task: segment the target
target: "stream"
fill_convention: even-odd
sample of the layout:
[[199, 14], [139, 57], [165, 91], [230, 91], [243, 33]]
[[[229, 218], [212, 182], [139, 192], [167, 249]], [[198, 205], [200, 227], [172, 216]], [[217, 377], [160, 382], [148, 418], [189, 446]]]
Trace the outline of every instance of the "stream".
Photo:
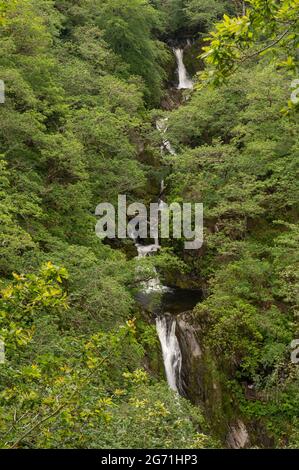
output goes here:
[[[136, 297], [144, 309], [152, 313], [156, 318], [156, 323], [157, 333], [161, 344], [165, 373], [169, 387], [178, 393], [183, 394], [182, 383], [182, 354], [176, 332], [177, 325], [176, 316], [180, 313], [192, 310], [202, 297], [202, 292], [161, 285], [157, 272], [153, 277], [147, 281], [143, 283], [142, 288]], [[175, 48], [173, 51], [177, 62], [178, 90], [193, 89], [193, 83], [187, 72], [183, 59], [184, 55], [184, 48]], [[162, 138], [161, 152], [167, 152], [173, 155], [177, 155], [175, 150], [165, 136], [166, 135], [168, 118], [157, 120], [156, 127]], [[155, 243], [150, 245], [141, 245], [132, 232], [131, 237], [134, 241], [138, 254], [137, 258], [140, 259], [155, 254], [160, 248], [159, 239], [155, 240]], [[159, 210], [162, 211], [165, 203], [162, 198], [165, 189], [163, 179], [161, 183], [159, 203]]]
[[177, 71], [179, 79], [179, 82], [177, 87], [179, 90], [184, 89], [192, 89], [193, 87], [193, 82], [190, 78], [184, 64], [184, 58], [183, 60], [184, 53], [184, 49], [182, 48], [176, 48], [175, 47], [174, 52], [177, 62], [177, 67], [178, 67]]
[[[165, 374], [169, 388], [181, 396], [197, 402], [199, 396], [208, 403], [210, 398], [204, 395], [202, 376], [204, 372], [202, 368], [202, 350], [198, 340], [196, 330], [193, 325], [189, 323], [188, 313], [202, 300], [203, 294], [200, 290], [182, 289], [175, 286], [163, 285], [159, 279], [158, 272], [154, 270], [151, 278], [143, 282], [141, 288], [135, 297], [145, 311], [149, 312], [151, 316], [155, 318], [157, 334], [161, 345]], [[227, 432], [225, 437], [227, 446], [235, 449], [244, 448], [249, 442], [249, 434], [245, 424], [241, 419], [237, 418], [228, 425]], [[173, 49], [177, 64], [177, 73], [178, 79], [177, 90], [193, 89], [193, 83], [188, 74], [184, 62], [184, 47]], [[161, 154], [168, 153], [175, 157], [177, 155], [176, 150], [167, 138], [168, 118], [157, 119], [156, 126], [161, 136]], [[149, 256], [154, 256], [160, 249], [160, 242], [158, 237], [152, 245], [141, 245], [133, 233], [131, 237], [134, 241], [139, 259]], [[165, 189], [164, 180], [162, 180], [158, 201], [160, 212], [165, 206], [164, 197]], [[213, 383], [213, 396], [217, 398], [217, 384]]]

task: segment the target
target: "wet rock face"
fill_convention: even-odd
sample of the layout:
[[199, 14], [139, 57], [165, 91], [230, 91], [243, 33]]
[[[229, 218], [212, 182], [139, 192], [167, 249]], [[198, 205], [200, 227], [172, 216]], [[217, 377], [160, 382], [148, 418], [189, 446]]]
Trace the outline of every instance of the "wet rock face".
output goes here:
[[181, 382], [184, 395], [190, 399], [194, 403], [198, 404], [204, 402], [204, 390], [202, 378], [203, 376], [202, 351], [200, 347], [198, 331], [196, 329], [190, 322], [191, 313], [183, 313], [177, 316], [177, 328], [176, 333], [182, 354], [182, 363]]
[[209, 367], [209, 362], [207, 353], [204, 348], [204, 341], [202, 328], [193, 316], [192, 312], [185, 312], [177, 316], [177, 324], [176, 333], [182, 354], [182, 358], [181, 381], [184, 394], [192, 403], [200, 405], [206, 409], [207, 415], [213, 416], [212, 408], [217, 404], [221, 402], [221, 387]]
[[167, 111], [171, 111], [176, 109], [181, 105], [183, 98], [183, 94], [181, 90], [179, 90], [173, 85], [167, 92], [161, 100], [160, 106], [163, 110]]
[[200, 324], [191, 312], [186, 312], [177, 316], [177, 320], [176, 333], [181, 350], [182, 357], [181, 380], [183, 394], [193, 403], [200, 405], [205, 411], [206, 416], [209, 420], [216, 433], [225, 446], [236, 449], [250, 446], [249, 433], [244, 423], [238, 416], [238, 411], [234, 409], [226, 392], [221, 381], [213, 360], [208, 350], [205, 349], [204, 338], [204, 333]]
[[235, 424], [231, 426], [229, 433], [227, 437], [227, 444], [229, 448], [235, 449], [239, 449], [243, 448], [248, 447], [249, 443], [249, 435], [245, 425], [241, 420], [237, 420]]

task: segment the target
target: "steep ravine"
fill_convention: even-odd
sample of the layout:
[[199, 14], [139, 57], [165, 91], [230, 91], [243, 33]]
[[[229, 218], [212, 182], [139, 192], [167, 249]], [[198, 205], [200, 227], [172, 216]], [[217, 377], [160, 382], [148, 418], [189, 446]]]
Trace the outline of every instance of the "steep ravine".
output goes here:
[[[166, 377], [170, 388], [182, 394], [185, 394], [181, 383], [182, 367], [182, 355], [176, 333], [177, 322], [175, 316], [165, 309], [163, 302], [163, 298], [161, 298], [161, 309], [156, 307], [157, 309], [153, 311], [156, 318], [157, 333], [160, 340], [163, 358]], [[153, 293], [159, 293], [163, 296], [166, 292], [170, 293], [174, 293], [179, 296], [178, 290], [174, 288], [170, 288], [161, 284], [158, 278], [158, 274], [156, 272], [154, 277], [143, 284], [139, 299], [143, 305], [150, 304], [150, 298]], [[178, 90], [193, 89], [193, 82], [187, 72], [183, 59], [184, 51], [184, 47], [175, 47], [173, 50], [177, 65], [177, 74], [178, 82], [176, 88]], [[156, 126], [161, 136], [161, 152], [170, 154], [175, 156], [176, 152], [169, 141], [165, 136], [167, 129], [167, 119], [157, 119]], [[143, 258], [159, 251], [160, 247], [160, 242], [158, 238], [154, 240], [154, 244], [146, 245], [141, 245], [133, 232], [132, 232], [131, 237], [134, 241], [138, 254], [138, 258]], [[165, 190], [164, 185], [164, 180], [162, 180], [158, 202], [159, 211], [162, 212], [165, 204], [162, 198]], [[190, 305], [191, 309], [197, 303], [194, 300], [194, 304]]]
[[[170, 288], [161, 284], [157, 276], [145, 283], [137, 297], [143, 308], [150, 310], [156, 317], [156, 323], [157, 333], [160, 341], [166, 379], [170, 388], [188, 399], [193, 403], [202, 407], [217, 436], [225, 446], [233, 448], [242, 448], [250, 445], [250, 439], [248, 429], [238, 414], [223, 388], [218, 376], [215, 372], [216, 368], [213, 359], [203, 345], [204, 340], [200, 323], [192, 314], [192, 310], [202, 297], [202, 293], [186, 289]], [[167, 103], [166, 109], [170, 110], [178, 106], [178, 96], [181, 103], [182, 99], [182, 91], [193, 88], [193, 82], [186, 69], [184, 62], [184, 51], [186, 47], [176, 45], [173, 50], [177, 65], [177, 85], [168, 96], [175, 96], [175, 104]], [[167, 118], [156, 122], [156, 126], [161, 135], [161, 152], [167, 152], [175, 156], [176, 152], [166, 136], [167, 130]], [[139, 258], [153, 255], [160, 249], [159, 240], [155, 240], [154, 244], [143, 246], [133, 237]], [[162, 211], [164, 202], [162, 196], [165, 190], [163, 181], [161, 181], [159, 207]], [[156, 292], [161, 295], [160, 303], [153, 308], [152, 297]]]

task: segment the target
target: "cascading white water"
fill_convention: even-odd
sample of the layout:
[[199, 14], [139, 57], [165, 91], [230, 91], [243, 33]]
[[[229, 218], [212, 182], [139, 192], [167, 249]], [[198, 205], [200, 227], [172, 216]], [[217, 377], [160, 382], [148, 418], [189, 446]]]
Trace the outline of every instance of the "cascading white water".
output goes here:
[[[184, 52], [184, 48], [175, 48], [173, 50], [176, 58], [177, 64], [177, 71], [179, 79], [179, 83], [176, 89], [193, 89], [193, 82], [188, 75], [184, 62], [183, 58]], [[156, 120], [156, 127], [162, 136], [162, 140], [163, 144], [161, 146], [161, 153], [164, 154], [165, 150], [169, 153], [174, 156], [176, 155], [176, 150], [172, 146], [169, 140], [164, 136], [168, 129], [168, 118], [167, 117]]]
[[177, 337], [175, 332], [176, 328], [176, 319], [169, 315], [165, 315], [163, 316], [158, 316], [156, 319], [156, 323], [157, 331], [161, 345], [163, 356], [165, 371], [167, 379], [168, 384], [171, 389], [178, 392], [180, 391], [180, 383], [182, 360], [182, 356], [180, 348]]
[[[159, 278], [158, 274], [154, 266], [152, 269], [151, 278], [141, 283], [143, 293], [149, 294], [153, 292], [159, 292], [161, 293], [166, 291], [169, 289], [167, 287], [162, 285]], [[160, 247], [159, 238], [157, 237], [154, 244], [146, 245], [142, 245], [138, 243], [137, 239], [137, 235], [133, 230], [129, 235], [134, 242], [138, 254], [137, 258], [141, 259], [159, 251]], [[162, 211], [164, 202], [159, 198], [159, 210]], [[164, 182], [162, 179], [160, 194], [162, 194], [164, 190]], [[142, 271], [141, 266], [137, 266], [137, 273]]]
[[[156, 324], [157, 332], [161, 345], [166, 376], [169, 387], [176, 392], [180, 392], [181, 388], [180, 384], [181, 376], [182, 356], [178, 340], [176, 336], [176, 322], [175, 318], [168, 314], [160, 315], [156, 318]], [[129, 236], [134, 240], [138, 255], [138, 260], [156, 252], [160, 249], [159, 238], [155, 239], [155, 243], [150, 245], [143, 245], [139, 244], [137, 234], [132, 232]], [[157, 272], [154, 267], [153, 276], [148, 280], [142, 283], [142, 291], [146, 294], [150, 294], [154, 292], [164, 292], [169, 290], [169, 288], [161, 284]], [[157, 120], [156, 127], [163, 136], [167, 131], [167, 124], [168, 118]], [[176, 155], [175, 151], [172, 147], [170, 141], [163, 137], [163, 144], [161, 147], [161, 152], [168, 151], [171, 155]], [[164, 180], [162, 179], [161, 183], [159, 201], [159, 211], [162, 211], [166, 205], [162, 198], [165, 190]], [[136, 270], [139, 271], [139, 266]]]
[[[168, 289], [161, 284], [158, 274], [155, 268], [153, 268], [152, 277], [146, 281], [142, 282], [141, 287], [142, 287], [142, 291], [148, 294], [152, 292], [162, 292]], [[137, 250], [138, 254], [137, 259], [141, 259], [149, 255], [158, 251], [160, 247], [157, 243], [149, 245], [142, 245], [137, 243], [133, 233], [131, 237], [135, 242], [135, 246]], [[136, 272], [141, 272], [141, 268], [142, 267], [138, 266]]]
[[174, 53], [176, 57], [178, 68], [179, 83], [177, 88], [180, 89], [192, 89], [193, 87], [193, 83], [189, 76], [188, 75], [184, 62], [183, 57], [184, 53], [184, 49], [182, 48], [174, 48]]
[[[168, 128], [167, 121], [168, 123], [168, 119], [167, 117], [162, 119], [157, 120], [156, 125], [157, 130], [162, 134], [162, 135], [166, 133]], [[169, 140], [165, 138], [163, 138], [163, 144], [161, 147], [161, 153], [163, 154], [166, 149], [171, 155], [176, 155], [176, 151], [173, 148]]]
[[158, 251], [160, 247], [156, 244], [146, 245], [141, 245], [136, 243], [135, 245], [138, 253], [138, 259], [143, 258], [149, 255], [150, 254]]
[[[181, 388], [180, 385], [181, 376], [182, 356], [178, 340], [176, 336], [176, 321], [174, 317], [166, 314], [157, 316], [156, 321], [156, 327], [162, 350], [165, 373], [169, 387], [174, 391], [179, 392]], [[162, 136], [166, 134], [168, 127], [168, 118], [157, 120], [156, 127]], [[161, 147], [161, 151], [162, 155], [166, 151], [175, 156], [176, 152], [168, 139], [163, 138], [163, 144]], [[162, 179], [161, 183], [159, 203], [159, 210], [162, 211], [166, 205], [162, 198], [165, 189], [164, 180]], [[178, 67], [180, 70], [179, 61], [178, 63]]]

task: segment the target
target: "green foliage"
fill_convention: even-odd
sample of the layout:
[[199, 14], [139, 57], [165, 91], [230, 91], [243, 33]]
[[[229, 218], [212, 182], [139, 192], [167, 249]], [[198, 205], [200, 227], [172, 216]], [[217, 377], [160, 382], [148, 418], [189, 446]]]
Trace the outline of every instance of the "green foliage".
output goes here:
[[216, 29], [207, 40], [209, 44], [205, 49], [203, 57], [212, 68], [204, 73], [204, 78], [220, 83], [241, 64], [260, 55], [268, 54], [277, 65], [286, 67], [294, 72], [298, 66], [296, 51], [298, 46], [298, 21], [299, 5], [298, 0], [286, 0], [279, 2], [272, 0], [263, 1], [257, 0], [250, 0], [245, 3], [249, 6], [242, 16], [231, 17], [224, 15], [223, 21], [215, 25]]
[[[234, 414], [265, 429], [277, 446], [298, 445], [298, 370], [289, 361], [289, 344], [299, 334], [298, 315], [298, 125], [290, 97], [290, 78], [298, 68], [296, 50], [298, 43], [298, 0], [269, 1], [249, 0], [243, 12], [241, 2], [191, 0], [8, 0], [0, 1], [0, 79], [5, 81], [5, 103], [0, 105], [0, 167], [1, 255], [0, 338], [5, 344], [6, 363], [0, 365], [1, 446], [7, 448], [203, 448], [221, 445], [213, 441], [200, 409], [169, 390], [159, 378], [159, 345], [154, 327], [142, 318], [132, 295], [145, 281], [158, 274], [165, 279], [174, 279], [181, 273], [188, 275], [191, 283], [204, 286], [205, 299], [194, 311], [212, 391], [224, 395], [210, 416], [216, 417], [214, 428], [229, 421]], [[184, 253], [182, 240], [164, 242], [159, 255], [141, 260], [136, 277], [136, 260], [127, 260], [125, 254], [101, 243], [94, 234], [96, 204], [105, 201], [115, 203], [119, 193], [126, 193], [129, 200], [151, 200], [153, 182], [166, 175], [168, 202], [204, 202], [205, 242], [200, 252]], [[160, 111], [148, 109], [160, 103], [170, 56], [160, 38], [199, 36], [225, 13], [224, 18], [210, 35], [204, 55], [207, 66], [202, 78], [218, 87], [197, 87], [180, 108], [169, 114], [167, 137], [178, 154], [160, 156], [160, 136], [151, 126]]]
[[17, 350], [19, 345], [26, 345], [31, 340], [34, 330], [35, 317], [44, 311], [50, 310], [57, 315], [61, 309], [67, 308], [66, 297], [61, 286], [64, 280], [67, 279], [67, 271], [63, 268], [59, 268], [54, 266], [49, 262], [41, 268], [39, 276], [34, 274], [25, 276], [13, 273], [14, 281], [1, 291], [1, 328], [0, 333], [1, 339], [4, 343], [8, 354], [12, 351]]
[[212, 26], [217, 19], [221, 18], [223, 14], [233, 10], [231, 2], [226, 1], [212, 0], [188, 0], [185, 5], [185, 12], [187, 19], [190, 23], [191, 26], [198, 28], [201, 32], [205, 31]]
[[21, 253], [33, 247], [34, 245], [33, 241], [28, 233], [19, 226], [16, 219], [18, 211], [15, 201], [14, 195], [11, 189], [8, 177], [9, 174], [6, 167], [5, 161], [1, 158], [0, 163], [0, 191], [1, 199], [0, 203], [1, 223], [0, 243], [1, 247], [1, 261], [0, 270], [7, 274], [9, 273], [11, 268], [15, 269], [18, 264], [18, 258]]
[[225, 0], [155, 0], [155, 3], [164, 15], [164, 20], [166, 24], [166, 30], [173, 38], [176, 33], [189, 34], [193, 31], [200, 34], [208, 30], [217, 19], [220, 19], [224, 12], [233, 12], [234, 8], [229, 1]]
[[[65, 291], [68, 274], [66, 270], [48, 263], [40, 269], [39, 275], [14, 275], [14, 281], [1, 291], [1, 311], [0, 336], [6, 346], [6, 361], [0, 370], [2, 389], [0, 400], [3, 411], [0, 422], [1, 446], [7, 448], [29, 448], [33, 447], [54, 448], [103, 448], [115, 446], [137, 448], [150, 446], [155, 447], [191, 446], [200, 447], [211, 445], [213, 441], [202, 432], [206, 430], [205, 422], [197, 409], [168, 390], [166, 386], [151, 383], [150, 376], [137, 366], [145, 351], [137, 339], [135, 320], [128, 320], [125, 324], [106, 333], [100, 330], [88, 335], [77, 334], [73, 329], [68, 329], [63, 317], [70, 300]], [[144, 332], [141, 341], [147, 345], [150, 337]]]
[[167, 57], [166, 51], [163, 44], [153, 40], [151, 36], [151, 31], [162, 29], [162, 25], [160, 17], [156, 9], [153, 8], [147, 0], [111, 0], [102, 2], [102, 6], [99, 12], [99, 25], [104, 31], [104, 36], [107, 41], [115, 53], [121, 56], [124, 61], [130, 65], [130, 71], [134, 74], [142, 76], [152, 99], [158, 104], [163, 77], [165, 77], [163, 69], [161, 65], [165, 64]]
[[[166, 384], [158, 382], [146, 371], [159, 353], [156, 331], [142, 319], [133, 297], [137, 285], [135, 260], [127, 261], [125, 255], [101, 243], [94, 234], [96, 204], [104, 201], [115, 202], [119, 193], [126, 193], [129, 199], [145, 196], [148, 168], [141, 161], [140, 152], [151, 126], [147, 108], [160, 102], [168, 57], [165, 46], [157, 39], [163, 28], [161, 13], [147, 1], [136, 0], [112, 1], [17, 0], [0, 2], [1, 42], [0, 77], [5, 83], [5, 103], [1, 104], [0, 159], [1, 224], [0, 241], [1, 253], [0, 338], [5, 347], [5, 363], [0, 366], [1, 404], [0, 432], [1, 448], [80, 448], [162, 446], [167, 447], [208, 446], [212, 443], [200, 411], [168, 390]], [[154, 261], [160, 269], [183, 269], [184, 263], [166, 251]], [[140, 414], [139, 401], [144, 403], [144, 414]], [[147, 268], [153, 272], [153, 262]]]
[[195, 407], [186, 400], [177, 396], [163, 384], [148, 386], [140, 384], [127, 390], [127, 399], [112, 410], [112, 418], [107, 428], [102, 446], [104, 448], [110, 448], [115, 445], [118, 449], [130, 447], [142, 449], [151, 448], [200, 448], [215, 447], [216, 443], [206, 435], [206, 426], [203, 418]]
[[205, 236], [201, 256], [184, 257], [189, 267], [207, 288], [206, 300], [195, 309], [195, 323], [201, 326], [201, 346], [205, 352], [205, 358], [212, 361], [215, 380], [219, 381], [223, 396], [219, 411], [215, 405], [213, 413], [224, 420], [232, 413], [232, 407], [247, 420], [256, 420], [275, 440], [275, 445], [284, 446], [283, 439], [292, 433], [292, 425], [298, 418], [297, 406], [298, 400], [298, 380], [296, 368], [290, 361], [290, 343], [298, 334], [298, 258], [296, 249], [298, 234], [298, 123], [294, 114], [281, 112], [289, 95], [289, 75], [265, 61], [249, 70], [242, 67], [231, 77], [230, 81], [211, 89], [205, 88], [197, 90], [185, 105], [169, 115], [168, 137], [179, 153], [174, 157], [165, 156], [165, 163], [172, 166], [172, 173], [167, 179], [171, 200], [204, 202]]

